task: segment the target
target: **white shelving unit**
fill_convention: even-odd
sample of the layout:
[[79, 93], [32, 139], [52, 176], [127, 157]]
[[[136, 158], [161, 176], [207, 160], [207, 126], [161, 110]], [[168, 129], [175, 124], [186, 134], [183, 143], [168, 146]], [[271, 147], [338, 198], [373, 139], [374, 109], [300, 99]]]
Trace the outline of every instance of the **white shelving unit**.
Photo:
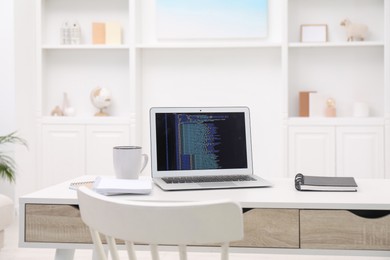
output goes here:
[[[113, 146], [130, 144], [130, 130], [134, 124], [134, 105], [132, 101], [130, 84], [132, 76], [130, 66], [134, 47], [131, 42], [133, 38], [130, 20], [131, 12], [128, 0], [115, 0], [111, 1], [101, 0], [70, 1], [64, 0], [36, 0], [37, 55], [37, 96], [36, 111], [38, 134], [37, 179], [40, 187], [54, 184], [76, 176], [87, 174], [100, 175], [114, 174], [111, 163], [111, 150]], [[93, 45], [92, 40], [92, 22], [112, 22], [119, 22], [122, 28], [122, 45]], [[109, 88], [113, 98], [111, 106], [107, 110], [109, 117], [96, 117], [92, 116], [98, 111], [92, 104], [90, 100], [90, 92], [98, 86]], [[81, 28], [81, 43], [77, 45], [60, 45], [60, 28], [65, 21], [70, 22], [77, 22]], [[71, 106], [75, 108], [76, 114], [70, 117], [51, 117], [51, 111], [57, 106], [62, 106], [64, 92], [67, 94]]]
[[[288, 125], [287, 130], [289, 151], [287, 155], [288, 166], [287, 171], [289, 176], [293, 176], [298, 172], [310, 174], [383, 178], [389, 176], [389, 168], [385, 167], [385, 155], [389, 153], [389, 148], [383, 145], [386, 139], [383, 134], [388, 127], [390, 81], [386, 73], [389, 69], [388, 55], [389, 49], [389, 2], [384, 0], [366, 1], [347, 0], [338, 2], [319, 0], [312, 1], [302, 0], [289, 0], [288, 5], [288, 54], [286, 58], [288, 62], [288, 68], [286, 72], [287, 81]], [[335, 100], [337, 113], [337, 118], [315, 117], [298, 118], [299, 92], [304, 90], [315, 91]], [[299, 29], [301, 24], [328, 24], [328, 42], [320, 43], [299, 43]], [[340, 22], [347, 17], [354, 22], [366, 24], [370, 29], [366, 41], [360, 42], [346, 42], [345, 28], [340, 26]], [[362, 118], [353, 118], [353, 104], [358, 101], [366, 103], [370, 110], [370, 117]]]
[[[337, 116], [346, 117], [353, 117], [352, 107], [355, 101], [366, 102], [370, 108], [371, 116], [378, 117], [384, 117], [385, 110], [383, 98], [389, 82], [385, 82], [384, 69], [385, 55], [385, 33], [388, 29], [385, 25], [385, 18], [388, 7], [385, 0], [364, 1], [347, 0], [337, 2], [337, 9], [333, 1], [316, 0], [312, 1], [302, 0], [289, 0], [288, 5], [288, 11], [289, 15], [288, 24], [289, 53], [287, 58], [289, 63], [288, 73], [289, 111], [289, 117], [296, 117], [298, 113], [298, 92], [304, 90], [314, 90], [336, 100]], [[327, 24], [329, 41], [324, 43], [299, 43], [299, 29], [301, 24]], [[367, 40], [363, 42], [347, 42], [345, 28], [340, 26], [340, 22], [346, 18], [356, 22], [367, 24], [369, 28]]]
[[[347, 163], [354, 162], [354, 150], [358, 151], [356, 159], [373, 152], [380, 160], [369, 160], [360, 168], [372, 171], [365, 174], [357, 173], [359, 177], [390, 177], [390, 162], [387, 158], [390, 153], [390, 15], [390, 3], [386, 0], [268, 0], [268, 36], [260, 39], [192, 40], [162, 40], [157, 37], [155, 0], [36, 0], [37, 55], [36, 108], [39, 155], [37, 171], [43, 181], [59, 166], [53, 163], [56, 156], [66, 156], [73, 147], [66, 139], [70, 130], [82, 144], [77, 157], [81, 164], [76, 174], [103, 174], [98, 171], [100, 162], [106, 161], [101, 168], [111, 171], [107, 162], [111, 154], [95, 152], [118, 143], [143, 145], [147, 154], [149, 150], [149, 128], [148, 109], [153, 106], [210, 106], [243, 105], [251, 109], [254, 163], [256, 173], [265, 177], [291, 176], [299, 171], [310, 169], [310, 174], [343, 175], [353, 175]], [[305, 90], [314, 90], [336, 100], [337, 118], [298, 118], [298, 93]], [[119, 21], [123, 31], [123, 45], [93, 45], [91, 37], [92, 22]], [[96, 112], [89, 99], [90, 91], [97, 86], [107, 87], [112, 91], [113, 103], [109, 109], [110, 117], [97, 118], [92, 115]], [[300, 43], [300, 28], [301, 24], [328, 24], [328, 43]], [[82, 43], [78, 45], [60, 45], [59, 30], [63, 21], [78, 21], [82, 31]], [[345, 28], [339, 25], [344, 18], [369, 25], [369, 35], [364, 42], [346, 42]], [[61, 105], [63, 92], [67, 92], [72, 106], [76, 108], [76, 117], [51, 117], [50, 112], [57, 105]], [[371, 115], [367, 118], [354, 118], [352, 108], [355, 101], [363, 101], [369, 105]], [[72, 177], [66, 174], [66, 160], [62, 160], [64, 171], [60, 173], [61, 177], [41, 183], [45, 185]], [[345, 151], [352, 152], [344, 161], [339, 145], [347, 146]], [[321, 151], [313, 160], [320, 163], [316, 164], [308, 159], [314, 154], [313, 149]], [[346, 134], [352, 133], [351, 127], [360, 134], [342, 137]], [[60, 149], [54, 143], [67, 144], [66, 148]], [[361, 153], [359, 148], [371, 148], [365, 153]], [[104, 134], [101, 140], [97, 132]], [[327, 162], [325, 170], [322, 163]]]

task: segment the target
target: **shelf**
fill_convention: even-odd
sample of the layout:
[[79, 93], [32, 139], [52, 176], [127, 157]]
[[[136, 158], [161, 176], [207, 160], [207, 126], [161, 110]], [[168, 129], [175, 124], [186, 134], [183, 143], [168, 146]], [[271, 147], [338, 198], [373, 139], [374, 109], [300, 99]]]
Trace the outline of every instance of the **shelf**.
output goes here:
[[40, 122], [43, 124], [50, 124], [73, 125], [96, 125], [94, 124], [104, 125], [121, 124], [119, 125], [126, 124], [130, 124], [132, 120], [128, 117], [107, 116], [107, 117], [78, 116], [72, 117], [49, 116], [45, 116], [40, 118]]
[[194, 48], [198, 49], [205, 48], [222, 48], [220, 49], [227, 48], [276, 48], [281, 47], [281, 43], [275, 43], [253, 42], [227, 42], [222, 42], [181, 42], [163, 43], [141, 44], [136, 45], [136, 48], [145, 49], [190, 49]]
[[83, 45], [44, 45], [43, 44], [42, 49], [47, 50], [97, 50], [101, 49], [106, 50], [127, 50], [130, 48], [129, 45], [94, 45], [87, 44]]
[[322, 47], [371, 47], [384, 47], [384, 42], [380, 41], [374, 41], [370, 42], [369, 41], [365, 42], [335, 42], [315, 43], [307, 43], [297, 42], [289, 43], [288, 47], [293, 48], [301, 48]]
[[326, 125], [333, 126], [383, 126], [385, 122], [385, 119], [380, 117], [368, 117], [364, 118], [348, 117], [336, 117], [332, 118], [324, 117], [290, 117], [287, 121], [289, 126], [328, 126]]

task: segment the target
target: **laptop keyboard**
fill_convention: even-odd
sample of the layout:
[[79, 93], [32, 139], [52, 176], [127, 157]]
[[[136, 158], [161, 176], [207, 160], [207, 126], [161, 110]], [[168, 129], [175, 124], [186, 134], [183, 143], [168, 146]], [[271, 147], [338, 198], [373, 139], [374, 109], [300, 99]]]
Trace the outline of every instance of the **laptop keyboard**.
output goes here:
[[214, 182], [222, 182], [243, 181], [256, 181], [256, 179], [250, 176], [246, 175], [227, 175], [225, 176], [201, 176], [181, 177], [163, 177], [162, 180], [169, 184], [190, 183], [195, 183]]

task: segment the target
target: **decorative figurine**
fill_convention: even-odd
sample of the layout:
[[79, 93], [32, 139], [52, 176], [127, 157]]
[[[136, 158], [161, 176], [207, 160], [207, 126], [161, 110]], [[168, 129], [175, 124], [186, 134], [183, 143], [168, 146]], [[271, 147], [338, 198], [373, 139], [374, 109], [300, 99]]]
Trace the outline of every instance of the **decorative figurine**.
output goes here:
[[64, 116], [74, 116], [75, 114], [75, 109], [72, 107], [70, 105], [68, 96], [66, 92], [64, 92], [63, 96], [63, 100], [62, 109]]
[[99, 111], [94, 115], [97, 116], [108, 116], [108, 113], [102, 111], [111, 105], [111, 94], [109, 90], [105, 88], [97, 87], [91, 91], [90, 98], [92, 103], [95, 107], [99, 109]]
[[353, 23], [348, 19], [344, 19], [340, 24], [340, 25], [345, 27], [346, 29], [347, 37], [347, 41], [353, 41], [357, 40], [364, 41], [366, 37], [368, 31], [368, 27], [366, 25], [362, 24]]
[[335, 117], [336, 115], [336, 111], [335, 102], [332, 98], [328, 98], [330, 99], [327, 99], [326, 103], [327, 107], [326, 105], [325, 116], [328, 117]]
[[77, 45], [77, 44], [81, 44], [81, 28], [78, 22], [76, 21], [77, 22], [73, 22], [70, 27], [70, 44]]
[[57, 106], [52, 110], [51, 115], [52, 116], [64, 116], [62, 109], [58, 106]]
[[78, 22], [72, 22], [66, 21], [61, 25], [60, 36], [61, 44], [68, 45], [74, 45], [81, 44], [81, 28]]
[[60, 31], [60, 38], [61, 44], [67, 45], [70, 44], [70, 25], [68, 21], [65, 21], [62, 25]]

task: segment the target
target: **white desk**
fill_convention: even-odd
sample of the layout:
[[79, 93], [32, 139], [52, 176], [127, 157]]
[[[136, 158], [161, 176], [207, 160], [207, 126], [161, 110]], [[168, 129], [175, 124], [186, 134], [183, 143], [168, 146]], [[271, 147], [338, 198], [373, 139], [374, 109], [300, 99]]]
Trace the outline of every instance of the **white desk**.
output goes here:
[[[383, 217], [371, 219], [362, 218], [351, 213], [346, 210], [366, 210], [370, 213], [382, 211], [390, 211], [390, 180], [377, 179], [357, 180], [359, 188], [358, 192], [299, 192], [295, 190], [292, 179], [276, 179], [270, 181], [275, 185], [271, 188], [230, 189], [220, 190], [186, 191], [165, 192], [155, 187], [150, 195], [133, 195], [119, 196], [123, 199], [150, 201], [192, 201], [226, 199], [230, 199], [240, 202], [244, 209], [256, 209], [248, 213], [246, 227], [247, 231], [255, 229], [260, 233], [258, 238], [248, 238], [250, 241], [243, 244], [237, 243], [233, 250], [253, 252], [263, 251], [268, 252], [264, 247], [272, 247], [272, 252], [301, 253], [332, 253], [357, 255], [390, 256], [390, 215]], [[69, 181], [27, 195], [20, 198], [20, 247], [34, 247], [57, 248], [57, 259], [72, 258], [74, 249], [81, 248], [92, 248], [90, 242], [77, 239], [87, 232], [76, 227], [73, 231], [60, 229], [66, 225], [67, 218], [80, 221], [77, 207], [78, 203], [76, 191], [69, 189]], [[349, 244], [345, 246], [339, 241], [333, 246], [334, 238], [330, 239], [330, 243], [322, 241], [322, 233], [328, 231], [326, 224], [334, 221], [337, 229], [346, 227], [344, 240]], [[61, 232], [71, 233], [70, 237], [76, 241], [60, 241], [64, 236]], [[43, 231], [54, 227], [54, 234], [46, 236]], [[75, 180], [80, 181], [94, 178], [89, 176], [85, 176]], [[351, 230], [355, 237], [348, 237]], [[69, 213], [66, 207], [71, 207]], [[280, 230], [280, 238], [277, 237]], [[268, 231], [267, 226], [271, 227]]]

